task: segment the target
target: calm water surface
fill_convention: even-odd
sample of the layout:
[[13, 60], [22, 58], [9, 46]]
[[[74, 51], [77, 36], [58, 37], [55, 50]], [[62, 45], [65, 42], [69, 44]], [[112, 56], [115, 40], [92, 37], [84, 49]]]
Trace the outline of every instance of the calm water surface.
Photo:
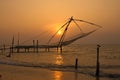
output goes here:
[[[77, 72], [80, 73], [94, 77], [95, 77], [96, 65], [96, 50], [97, 46], [95, 45], [84, 45], [72, 44], [72, 45], [64, 47], [63, 46], [63, 51], [62, 53], [58, 51], [57, 53], [56, 49], [50, 49], [50, 51], [49, 52], [45, 52], [44, 50], [39, 49], [39, 53], [32, 53], [34, 52], [28, 53], [13, 53], [11, 58], [1, 57], [0, 62], [0, 63], [9, 64], [20, 66], [37, 67], [51, 69], [49, 70], [72, 72], [76, 72], [75, 68], [74, 70], [75, 60], [77, 57], [78, 61], [78, 68]], [[114, 80], [120, 80], [120, 45], [101, 45], [100, 50], [100, 76], [101, 80], [107, 79]], [[8, 53], [1, 53], [1, 56], [3, 56], [7, 54]]]

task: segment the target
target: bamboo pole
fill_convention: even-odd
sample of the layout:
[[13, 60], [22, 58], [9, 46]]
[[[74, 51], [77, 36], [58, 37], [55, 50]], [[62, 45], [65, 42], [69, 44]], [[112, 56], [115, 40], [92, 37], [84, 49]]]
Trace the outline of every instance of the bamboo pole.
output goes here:
[[19, 46], [20, 40], [19, 42], [20, 36], [18, 32], [18, 44], [17, 53], [19, 53]]
[[38, 47], [39, 43], [37, 39], [36, 51], [38, 54]]
[[35, 52], [35, 40], [33, 40], [33, 52]]
[[75, 61], [75, 68], [77, 71], [78, 67], [78, 58], [76, 58]]
[[97, 54], [96, 67], [96, 76], [99, 76], [100, 69], [99, 56], [99, 51], [100, 45], [97, 45]]

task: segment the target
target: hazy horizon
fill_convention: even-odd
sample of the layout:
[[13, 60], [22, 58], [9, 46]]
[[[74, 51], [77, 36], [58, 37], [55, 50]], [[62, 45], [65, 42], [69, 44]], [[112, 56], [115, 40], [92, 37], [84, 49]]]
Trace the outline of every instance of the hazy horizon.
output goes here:
[[[119, 17], [120, 13], [120, 0], [59, 0], [61, 1], [53, 0], [0, 0], [0, 45], [6, 44], [10, 44], [12, 38], [14, 34], [16, 42], [18, 38], [18, 32], [20, 35], [20, 40], [23, 41], [27, 40], [34, 37], [35, 36], [41, 34], [42, 36], [42, 32], [49, 30], [48, 34], [54, 34], [57, 29], [63, 24], [65, 23], [67, 19], [68, 19], [72, 16], [77, 19], [80, 19], [88, 21], [93, 22], [102, 26], [104, 26], [103, 27], [94, 33], [89, 36], [88, 36], [77, 41], [78, 42], [84, 44], [88, 43], [93, 44], [120, 44], [120, 15]], [[47, 39], [45, 38], [40, 38], [43, 39]]]

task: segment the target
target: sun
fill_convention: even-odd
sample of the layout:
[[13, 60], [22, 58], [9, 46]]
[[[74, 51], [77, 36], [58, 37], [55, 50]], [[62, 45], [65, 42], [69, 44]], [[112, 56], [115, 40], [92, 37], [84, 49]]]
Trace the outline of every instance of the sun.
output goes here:
[[63, 33], [60, 31], [58, 31], [58, 35], [61, 35]]

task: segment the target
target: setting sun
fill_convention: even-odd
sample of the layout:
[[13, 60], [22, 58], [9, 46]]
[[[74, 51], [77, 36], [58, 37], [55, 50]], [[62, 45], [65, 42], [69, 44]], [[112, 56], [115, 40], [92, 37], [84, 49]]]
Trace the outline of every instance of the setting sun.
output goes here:
[[58, 35], [61, 35], [62, 33], [62, 31], [58, 31]]

